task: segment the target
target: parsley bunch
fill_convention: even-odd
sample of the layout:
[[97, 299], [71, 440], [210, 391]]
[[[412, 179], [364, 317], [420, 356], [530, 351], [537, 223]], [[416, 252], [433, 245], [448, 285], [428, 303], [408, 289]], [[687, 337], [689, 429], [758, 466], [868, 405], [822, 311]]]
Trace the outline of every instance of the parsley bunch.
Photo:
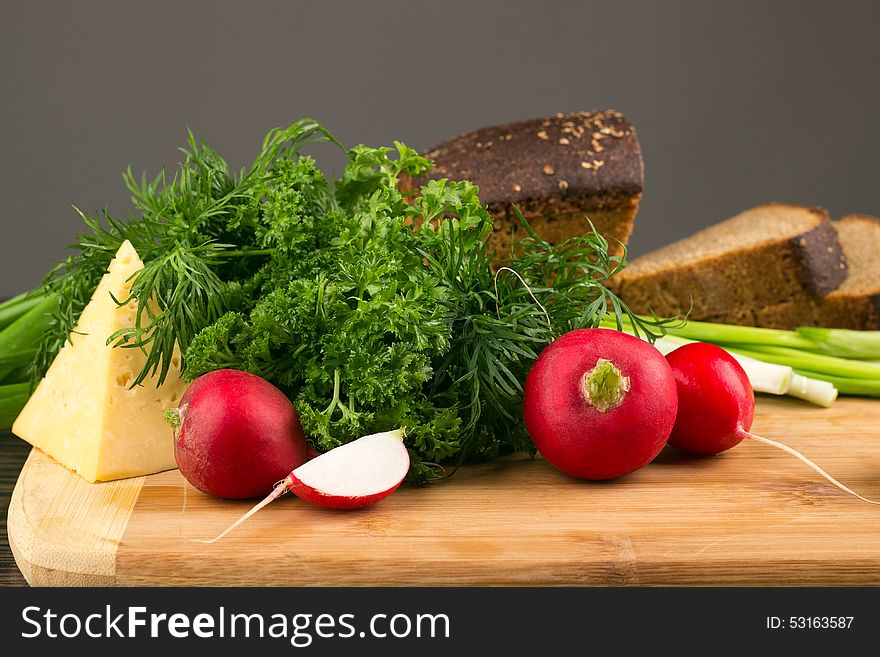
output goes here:
[[405, 426], [412, 459], [411, 481], [426, 481], [467, 460], [488, 460], [516, 450], [534, 450], [521, 421], [522, 382], [538, 353], [558, 335], [574, 328], [598, 326], [607, 313], [625, 319], [652, 336], [662, 331], [662, 322], [647, 323], [633, 316], [603, 284], [625, 264], [625, 256], [609, 256], [607, 241], [594, 232], [553, 247], [526, 228], [528, 237], [515, 245], [510, 268], [494, 268], [491, 247], [492, 220], [471, 182], [433, 181], [418, 190], [399, 191], [398, 179], [423, 177], [432, 164], [398, 141], [394, 149], [359, 146], [347, 152], [348, 165], [332, 186], [302, 148], [317, 141], [338, 142], [315, 121], [305, 120], [269, 133], [252, 167], [233, 174], [220, 156], [190, 134], [183, 162], [173, 179], [136, 180], [130, 171], [124, 175], [136, 213], [124, 219], [83, 215], [87, 228], [75, 246], [77, 251], [48, 276], [45, 286], [62, 300], [32, 369], [35, 377], [42, 374], [71, 330], [122, 240], [130, 240], [146, 264], [133, 283], [131, 298], [117, 302], [138, 304], [137, 323], [109, 337], [118, 348], [142, 348], [149, 357], [135, 384], [155, 375], [165, 379], [179, 344], [188, 381], [215, 369], [234, 368], [260, 375], [284, 390], [294, 402], [309, 440], [322, 452], [369, 433]]

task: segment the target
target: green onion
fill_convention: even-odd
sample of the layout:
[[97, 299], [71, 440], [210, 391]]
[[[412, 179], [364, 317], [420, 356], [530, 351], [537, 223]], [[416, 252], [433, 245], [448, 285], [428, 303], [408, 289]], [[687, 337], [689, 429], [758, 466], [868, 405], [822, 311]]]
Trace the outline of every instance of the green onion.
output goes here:
[[693, 340], [709, 342], [716, 344], [728, 344], [732, 343], [786, 347], [798, 349], [816, 349], [816, 343], [811, 340], [791, 331], [693, 321], [688, 321], [684, 326], [672, 326], [666, 327], [667, 333]]
[[739, 344], [726, 344], [725, 347], [751, 357], [789, 366], [795, 369], [825, 374], [829, 376], [880, 381], [880, 365], [863, 361], [853, 360], [813, 353], [806, 353], [793, 349], [779, 347], [759, 346], [751, 347]]
[[795, 332], [799, 335], [813, 341], [819, 349], [828, 355], [845, 358], [871, 360], [880, 359], [880, 331], [867, 331], [810, 327], [798, 327]]
[[[755, 391], [779, 395], [791, 394], [792, 377], [794, 376], [793, 370], [789, 367], [752, 358], [733, 352], [729, 351], [746, 373]], [[809, 401], [814, 401], [808, 397], [804, 397]]]
[[18, 367], [31, 361], [36, 354], [36, 346], [12, 350], [7, 350], [0, 352], [0, 381], [9, 372]]
[[0, 304], [0, 332], [13, 323], [42, 301], [45, 297], [40, 288], [20, 295]]
[[880, 380], [862, 379], [855, 379], [830, 375], [823, 372], [813, 372], [806, 370], [796, 370], [799, 374], [828, 382], [838, 389], [841, 394], [865, 396], [880, 397]]
[[53, 313], [57, 307], [57, 298], [53, 296], [39, 297], [39, 301], [0, 332], [0, 380], [5, 380], [13, 370], [30, 365], [34, 358], [39, 344], [45, 332], [51, 323]]
[[27, 402], [31, 392], [31, 387], [29, 383], [21, 383], [17, 384], [0, 386], [0, 430], [7, 430], [11, 428], [14, 421]]
[[30, 382], [31, 379], [29, 366], [21, 366], [9, 372], [4, 378], [0, 379], [0, 385]]

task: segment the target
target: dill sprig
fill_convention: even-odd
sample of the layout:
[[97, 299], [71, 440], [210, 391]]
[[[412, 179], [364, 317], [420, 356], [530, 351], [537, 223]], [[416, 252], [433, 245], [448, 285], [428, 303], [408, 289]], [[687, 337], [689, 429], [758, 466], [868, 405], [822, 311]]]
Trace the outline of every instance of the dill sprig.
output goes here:
[[620, 254], [612, 254], [608, 239], [597, 231], [591, 221], [587, 220], [590, 227], [584, 234], [572, 237], [559, 244], [551, 244], [537, 235], [515, 206], [513, 210], [528, 236], [512, 244], [512, 258], [519, 274], [547, 293], [545, 306], [551, 311], [556, 335], [579, 328], [596, 328], [608, 314], [614, 317], [618, 331], [627, 325], [637, 337], [643, 337], [652, 342], [666, 333], [666, 327], [679, 324], [681, 319], [637, 316], [628, 307], [609, 287], [609, 282], [627, 266], [628, 249], [625, 244], [615, 239]]
[[610, 255], [608, 240], [592, 227], [590, 231], [555, 246], [539, 237], [524, 219], [518, 208], [513, 208], [528, 236], [514, 244], [509, 266], [494, 267], [488, 236], [492, 224], [479, 226], [474, 232], [480, 236], [479, 245], [466, 248], [465, 231], [457, 221], [448, 222], [443, 250], [438, 254], [423, 252], [426, 262], [451, 295], [444, 301], [453, 331], [450, 349], [436, 369], [432, 387], [433, 394], [458, 397], [464, 417], [461, 461], [473, 458], [490, 459], [502, 453], [532, 448], [522, 424], [521, 407], [525, 376], [540, 352], [560, 335], [574, 329], [598, 327], [607, 314], [616, 318], [619, 330], [624, 323], [651, 341], [662, 335], [671, 320], [636, 316], [607, 286], [608, 281], [626, 266], [626, 246], [621, 244], [621, 255]]
[[316, 121], [306, 118], [286, 128], [269, 131], [251, 168], [231, 174], [225, 160], [188, 130], [187, 147], [180, 149], [185, 158], [169, 181], [164, 170], [152, 179], [134, 177], [130, 167], [122, 176], [137, 215], [123, 219], [111, 216], [106, 210], [94, 216], [75, 209], [87, 227], [70, 248], [78, 251], [50, 271], [43, 286], [62, 300], [31, 367], [32, 380], [38, 381], [68, 337], [119, 247], [128, 239], [146, 264], [135, 276], [129, 298], [116, 300], [121, 305], [137, 303], [136, 323], [108, 337], [108, 343], [125, 348], [139, 348], [147, 354], [146, 364], [133, 381], [134, 386], [157, 374], [159, 383], [164, 382], [178, 349], [184, 352], [195, 335], [241, 301], [241, 281], [254, 276], [263, 259], [275, 252], [275, 248], [264, 248], [257, 238], [261, 199], [279, 176], [279, 163], [297, 159], [303, 147], [320, 142], [340, 143]]
[[129, 297], [115, 300], [119, 305], [136, 304], [134, 324], [106, 337], [113, 347], [143, 350], [145, 363], [132, 385], [165, 380], [179, 356], [187, 380], [219, 368], [237, 368], [267, 378], [292, 398], [312, 445], [322, 452], [368, 433], [405, 425], [412, 459], [411, 481], [422, 481], [439, 476], [444, 465], [492, 458], [511, 451], [534, 449], [523, 426], [521, 405], [524, 379], [541, 350], [563, 333], [576, 328], [597, 327], [609, 315], [651, 340], [663, 333], [667, 320], [634, 316], [607, 284], [626, 264], [626, 251], [611, 256], [608, 241], [594, 229], [556, 246], [540, 238], [516, 210], [526, 232], [505, 268], [496, 267], [491, 245], [492, 220], [474, 184], [442, 180], [428, 182], [415, 194], [397, 189], [400, 176], [416, 179], [428, 172], [432, 163], [397, 141], [392, 148], [355, 147], [347, 152], [348, 164], [340, 179], [330, 185], [304, 148], [318, 142], [340, 143], [315, 121], [305, 120], [268, 133], [252, 165], [232, 173], [223, 158], [189, 132], [183, 160], [172, 176], [135, 177], [130, 168], [123, 176], [134, 210], [124, 218], [79, 212], [85, 226], [72, 255], [49, 273], [44, 286], [62, 300], [33, 365], [34, 380], [41, 376], [68, 336], [121, 243], [128, 239], [144, 261], [144, 268], [132, 277]]

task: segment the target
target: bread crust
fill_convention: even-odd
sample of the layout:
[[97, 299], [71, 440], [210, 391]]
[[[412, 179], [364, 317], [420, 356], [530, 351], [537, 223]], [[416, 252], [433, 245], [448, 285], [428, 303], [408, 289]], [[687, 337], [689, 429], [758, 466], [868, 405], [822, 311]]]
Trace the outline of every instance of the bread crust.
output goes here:
[[689, 313], [690, 319], [748, 325], [766, 325], [766, 318], [760, 313], [769, 306], [820, 296], [836, 289], [845, 279], [847, 271], [843, 252], [825, 209], [781, 204], [769, 204], [755, 209], [783, 212], [788, 208], [802, 212], [806, 210], [815, 217], [814, 226], [796, 235], [765, 240], [753, 245], [710, 255], [656, 272], [624, 271], [614, 285], [616, 292], [638, 313], [654, 313], [667, 316]]
[[511, 243], [521, 235], [519, 222], [512, 209], [515, 204], [539, 236], [553, 243], [588, 232], [591, 222], [599, 232], [609, 238], [612, 252], [619, 253], [629, 238], [644, 186], [644, 163], [635, 129], [623, 115], [615, 110], [564, 114], [488, 127], [451, 138], [426, 151], [425, 156], [434, 161], [435, 167], [425, 179], [402, 181], [405, 188], [414, 189], [431, 179], [469, 180], [479, 187], [481, 201], [486, 204], [496, 223], [492, 244], [501, 260], [508, 258]]
[[611, 191], [618, 195], [632, 196], [642, 193], [644, 185], [644, 167], [640, 146], [634, 128], [620, 112], [608, 110], [565, 114], [489, 127], [453, 137], [428, 150], [424, 155], [436, 163], [429, 177], [433, 179], [446, 178], [471, 181], [479, 186], [481, 199], [490, 206], [516, 203], [543, 212], [549, 199], [562, 206], [576, 202], [577, 197], [600, 197]]
[[[867, 215], [848, 215], [832, 223], [836, 227], [840, 227], [840, 241], [845, 255], [848, 251], [848, 275], [857, 279], [849, 278], [837, 289], [820, 298], [783, 302], [758, 310], [758, 325], [773, 328], [791, 329], [797, 326], [814, 326], [863, 330], [880, 330], [880, 276], [871, 276], [875, 263], [872, 257], [872, 245], [876, 244], [880, 233], [880, 219]], [[844, 228], [853, 224], [860, 224], [863, 230], [873, 231], [873, 235], [862, 233], [850, 236]], [[854, 249], [869, 249], [867, 256], [863, 253], [859, 258]]]
[[811, 297], [824, 296], [837, 289], [844, 281], [847, 275], [846, 260], [835, 230], [830, 221], [824, 221], [813, 230], [791, 239], [791, 246], [798, 263], [805, 289]]

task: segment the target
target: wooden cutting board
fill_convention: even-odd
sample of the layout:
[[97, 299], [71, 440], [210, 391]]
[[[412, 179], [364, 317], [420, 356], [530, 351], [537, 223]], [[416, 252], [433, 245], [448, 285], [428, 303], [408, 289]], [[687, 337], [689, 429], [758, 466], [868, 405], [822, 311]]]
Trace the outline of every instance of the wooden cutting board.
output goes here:
[[[90, 485], [37, 450], [31, 452], [12, 497], [8, 519], [9, 540], [20, 569], [32, 585], [830, 585], [880, 585], [880, 507], [863, 503], [833, 488], [798, 461], [777, 450], [751, 442], [717, 458], [695, 458], [667, 448], [654, 463], [628, 477], [605, 483], [584, 482], [561, 475], [541, 460], [517, 455], [492, 464], [465, 468], [446, 481], [421, 488], [404, 488], [372, 509], [350, 512], [318, 509], [287, 495], [219, 543], [207, 546], [186, 539], [213, 536], [250, 505], [213, 499], [188, 488], [188, 507], [183, 514], [184, 482], [177, 471], [117, 482]], [[761, 398], [753, 430], [802, 450], [849, 486], [872, 498], [880, 499], [880, 400], [842, 399], [830, 409], [817, 409], [791, 399]]]

